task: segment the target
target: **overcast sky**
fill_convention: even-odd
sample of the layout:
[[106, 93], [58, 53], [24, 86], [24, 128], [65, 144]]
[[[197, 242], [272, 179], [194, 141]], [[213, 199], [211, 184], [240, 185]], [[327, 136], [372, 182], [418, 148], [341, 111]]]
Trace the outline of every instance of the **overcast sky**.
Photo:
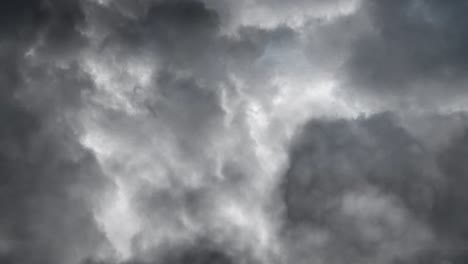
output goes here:
[[34, 0], [3, 0], [0, 4], [0, 238], [0, 264], [396, 264], [464, 264], [468, 262], [468, 32], [468, 1], [459, 0]]

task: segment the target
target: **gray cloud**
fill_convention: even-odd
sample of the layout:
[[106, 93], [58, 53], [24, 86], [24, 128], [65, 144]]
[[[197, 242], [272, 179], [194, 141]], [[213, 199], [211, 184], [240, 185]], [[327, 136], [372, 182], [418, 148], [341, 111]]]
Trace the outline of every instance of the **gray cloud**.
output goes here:
[[[144, 259], [135, 259], [124, 262], [124, 264], [135, 264], [158, 263], [176, 263], [174, 264], [183, 263], [187, 263], [187, 262], [199, 264], [207, 263], [210, 264], [230, 264], [234, 263], [234, 256], [229, 255], [222, 251], [212, 246], [210, 242], [202, 239], [197, 242], [201, 243], [199, 245], [183, 246], [179, 248], [175, 249], [170, 249], [166, 252], [164, 256], [158, 259], [142, 260]], [[109, 262], [102, 262], [89, 260], [84, 264], [106, 264]]]
[[2, 30], [0, 53], [1, 69], [0, 80], [1, 84], [0, 119], [3, 125], [0, 131], [0, 210], [2, 216], [0, 222], [0, 262], [5, 263], [78, 263], [87, 258], [96, 254], [95, 248], [106, 246], [106, 239], [99, 230], [94, 220], [93, 212], [95, 204], [99, 197], [99, 191], [104, 189], [106, 182], [93, 155], [80, 145], [72, 128], [73, 122], [67, 114], [80, 105], [79, 98], [80, 91], [91, 88], [91, 83], [85, 74], [81, 74], [72, 60], [61, 68], [60, 63], [67, 61], [66, 54], [71, 51], [77, 52], [80, 35], [74, 28], [78, 26], [80, 19], [79, 11], [74, 3], [50, 1], [5, 1], [2, 5], [0, 26]]
[[22, 1], [3, 2], [0, 14], [0, 118], [6, 125], [0, 129], [0, 263], [127, 263], [346, 263], [464, 263], [467, 228], [464, 223], [466, 200], [463, 190], [468, 125], [465, 113], [446, 113], [464, 100], [464, 3], [428, 1], [242, 1], [142, 0]]
[[[466, 128], [456, 128], [460, 136], [454, 136], [448, 145], [435, 149], [428, 147], [425, 142], [410, 132], [398, 117], [390, 114], [381, 114], [356, 120], [312, 121], [306, 126], [292, 149], [290, 166], [285, 177], [284, 192], [287, 219], [285, 232], [292, 235], [291, 247], [299, 253], [303, 247], [313, 248], [312, 256], [318, 255], [324, 262], [345, 263], [351, 258], [355, 262], [393, 263], [397, 261], [412, 263], [418, 259], [429, 261], [455, 261], [465, 254], [464, 246], [466, 225], [462, 222], [466, 199], [460, 188], [466, 165], [458, 159], [465, 156], [461, 147], [466, 139]], [[434, 128], [442, 128], [446, 119], [457, 118], [448, 116], [441, 120], [434, 117], [426, 117]], [[307, 236], [317, 239], [316, 244], [307, 244]], [[441, 134], [451, 133], [447, 127]], [[293, 255], [294, 262], [298, 256]]]
[[347, 81], [345, 85], [354, 87], [358, 91], [379, 98], [384, 97], [383, 102], [394, 100], [402, 105], [407, 107], [416, 104], [431, 104], [440, 105], [442, 100], [449, 102], [455, 98], [465, 95], [466, 80], [464, 76], [466, 71], [466, 46], [467, 34], [465, 29], [467, 21], [464, 15], [467, 7], [464, 1], [443, 2], [439, 1], [405, 1], [364, 1], [360, 11], [370, 18], [371, 28], [367, 33], [363, 34], [355, 40], [350, 51], [350, 60], [346, 63]]
[[[268, 45], [288, 43], [295, 32], [286, 26], [276, 29], [242, 28], [235, 37], [222, 34], [219, 15], [203, 3], [192, 1], [147, 1], [140, 3], [120, 1], [104, 5], [91, 6], [89, 21], [93, 21], [84, 30], [95, 44], [86, 51], [91, 55], [82, 61], [83, 68], [94, 78], [97, 89], [90, 92], [85, 100], [88, 104], [82, 113], [84, 130], [82, 143], [96, 152], [105, 173], [120, 186], [122, 203], [129, 204], [128, 208], [117, 210], [123, 205], [113, 200], [97, 214], [104, 231], [121, 256], [120, 261], [130, 261], [134, 259], [163, 259], [165, 251], [175, 250], [201, 237], [206, 237], [224, 252], [235, 252], [236, 259], [267, 259], [274, 236], [271, 231], [273, 224], [266, 220], [269, 193], [265, 170], [259, 163], [255, 148], [260, 144], [250, 130], [255, 128], [253, 108], [254, 101], [270, 94], [264, 84], [274, 73], [258, 64]], [[133, 216], [122, 224], [113, 223], [113, 218]], [[142, 72], [147, 72], [145, 80], [141, 80]], [[109, 75], [100, 82], [99, 77]], [[102, 33], [94, 36], [94, 30]]]

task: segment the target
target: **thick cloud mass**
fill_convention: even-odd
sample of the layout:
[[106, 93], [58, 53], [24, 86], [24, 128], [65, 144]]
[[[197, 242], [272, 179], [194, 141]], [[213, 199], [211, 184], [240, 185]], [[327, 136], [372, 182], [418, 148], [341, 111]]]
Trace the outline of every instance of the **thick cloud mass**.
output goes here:
[[227, 0], [8, 0], [0, 3], [0, 166], [0, 263], [103, 264], [198, 263], [202, 264], [361, 263], [466, 263], [468, 198], [465, 193], [468, 171], [468, 118], [466, 114], [466, 13], [468, 6], [464, 1], [404, 0], [305, 1]]
[[396, 1], [364, 1], [361, 12], [366, 12], [372, 22], [372, 30], [358, 38], [353, 45], [350, 58], [346, 65], [351, 85], [365, 92], [369, 92], [374, 96], [399, 97], [396, 102], [406, 104], [424, 103], [439, 104], [441, 100], [452, 100], [459, 96], [466, 96], [466, 77], [467, 63], [466, 59], [468, 38], [466, 13], [468, 6], [465, 1], [425, 1], [400, 0]]
[[[465, 128], [445, 146], [435, 150], [430, 148], [418, 137], [408, 132], [397, 118], [389, 114], [382, 114], [355, 120], [318, 121], [314, 120], [307, 124], [292, 150], [292, 161], [284, 179], [284, 197], [286, 204], [287, 228], [293, 230], [300, 226], [306, 226], [310, 233], [301, 233], [299, 239], [305, 236], [321, 236], [325, 235], [329, 238], [320, 243], [320, 247], [332, 248], [331, 255], [327, 254], [328, 250], [312, 253], [324, 258], [325, 263], [337, 257], [333, 250], [338, 246], [349, 253], [338, 255], [339, 263], [346, 262], [349, 257], [359, 263], [381, 258], [387, 261], [407, 261], [411, 263], [416, 258], [427, 258], [427, 250], [449, 261], [460, 257], [464, 253], [463, 246], [466, 242], [466, 224], [461, 220], [468, 204], [459, 187], [462, 182], [466, 164], [459, 162], [459, 157], [465, 157], [460, 152], [465, 143], [467, 132]], [[292, 241], [292, 245], [301, 248], [303, 244]], [[432, 126], [440, 126], [436, 120], [431, 120]]]
[[[64, 68], [58, 67], [51, 60], [64, 59], [69, 49], [76, 51], [79, 37], [73, 29], [78, 24], [77, 13], [66, 4], [53, 2], [7, 1], [2, 3], [1, 26], [2, 30], [0, 54], [1, 68], [0, 78], [1, 82], [0, 117], [2, 124], [0, 131], [0, 212], [0, 263], [78, 263], [84, 258], [97, 255], [95, 249], [99, 247], [106, 248], [106, 239], [94, 221], [93, 210], [93, 203], [99, 200], [99, 191], [104, 189], [107, 182], [104, 178], [94, 156], [82, 147], [71, 127], [72, 118], [67, 115], [79, 108], [79, 92], [91, 85], [91, 81], [82, 75], [77, 67], [72, 64]], [[26, 55], [33, 46], [42, 53], [35, 59], [30, 59], [36, 55]]]

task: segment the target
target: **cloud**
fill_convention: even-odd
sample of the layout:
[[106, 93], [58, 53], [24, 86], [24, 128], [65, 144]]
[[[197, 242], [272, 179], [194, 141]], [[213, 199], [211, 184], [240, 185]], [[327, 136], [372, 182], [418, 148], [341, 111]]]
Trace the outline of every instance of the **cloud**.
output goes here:
[[464, 77], [466, 70], [465, 56], [466, 52], [466, 19], [463, 15], [467, 7], [464, 1], [443, 2], [433, 1], [419, 1], [403, 0], [390, 2], [384, 1], [364, 1], [359, 12], [370, 18], [370, 30], [356, 38], [350, 51], [350, 58], [345, 66], [346, 76], [345, 89], [352, 88], [363, 96], [371, 96], [383, 104], [394, 103], [409, 109], [418, 105], [425, 107], [443, 107], [447, 104], [455, 105], [458, 99], [463, 101], [466, 96], [465, 91], [466, 81]]
[[[80, 138], [83, 145], [95, 153], [104, 172], [117, 186], [112, 198], [97, 214], [97, 219], [117, 253], [117, 258], [123, 262], [148, 255], [154, 258], [163, 258], [164, 251], [184, 245], [206, 235], [225, 251], [235, 251], [253, 259], [267, 258], [273, 249], [275, 221], [270, 221], [269, 198], [275, 178], [273, 174], [279, 167], [271, 151], [281, 143], [285, 133], [266, 135], [271, 138], [278, 137], [279, 141], [269, 145], [270, 140], [262, 135], [269, 133], [270, 119], [264, 108], [269, 104], [269, 87], [264, 85], [273, 74], [258, 63], [267, 45], [287, 43], [289, 36], [295, 33], [287, 27], [273, 30], [253, 28], [243, 28], [236, 37], [221, 34], [219, 15], [203, 3], [191, 1], [164, 2], [144, 2], [142, 10], [137, 4], [123, 1], [93, 6], [89, 21], [100, 21], [88, 24], [84, 31], [92, 43], [80, 62], [83, 69], [93, 78], [96, 88], [85, 95], [85, 106], [80, 113], [80, 120], [84, 128]], [[118, 218], [128, 219], [123, 223], [113, 220]], [[112, 23], [117, 18], [121, 24]]]
[[[415, 124], [406, 124], [397, 116], [387, 113], [354, 120], [310, 121], [305, 127], [293, 146], [290, 164], [284, 179], [283, 192], [286, 205], [285, 233], [292, 252], [300, 252], [291, 256], [292, 261], [299, 261], [303, 258], [317, 257], [325, 263], [332, 260], [342, 264], [350, 259], [357, 262], [368, 261], [376, 263], [392, 263], [397, 260], [410, 262], [417, 258], [445, 259], [450, 261], [459, 257], [463, 250], [465, 224], [459, 221], [464, 216], [456, 215], [465, 211], [466, 199], [458, 189], [465, 166], [458, 159], [465, 156], [460, 147], [466, 139], [466, 128], [455, 128], [459, 135], [452, 138], [449, 144], [432, 149], [408, 127]], [[430, 116], [425, 116], [433, 127], [443, 126], [446, 119], [454, 119], [456, 116], [445, 116], [441, 122]], [[441, 134], [451, 133], [447, 127]]]
[[287, 1], [135, 0], [25, 1], [3, 2], [0, 14], [0, 119], [7, 125], [0, 127], [0, 211], [0, 261], [7, 263], [185, 263], [311, 263], [368, 263], [462, 262], [465, 257], [463, 246], [466, 242], [464, 181], [467, 125], [466, 113], [453, 111], [464, 109], [463, 2], [440, 3], [435, 1]]
[[358, 8], [360, 1], [345, 1], [337, 0], [331, 1], [315, 0], [311, 1], [297, 0], [285, 2], [281, 1], [247, 0], [243, 0], [234, 2], [230, 1], [222, 1], [204, 0], [207, 6], [216, 10], [221, 16], [223, 28], [227, 33], [234, 33], [239, 27], [251, 26], [266, 29], [271, 29], [286, 25], [290, 27], [297, 28], [301, 27], [312, 19], [324, 18], [331, 19], [335, 17], [352, 13]]
[[[201, 239], [200, 240], [198, 245], [185, 246], [175, 249], [170, 249], [166, 252], [164, 256], [158, 259], [134, 259], [124, 262], [124, 264], [139, 264], [154, 263], [160, 261], [164, 263], [187, 263], [187, 262], [199, 264], [205, 263], [212, 264], [230, 264], [234, 263], [234, 256], [226, 253], [216, 248], [208, 241]], [[106, 262], [89, 260], [83, 264], [106, 264], [110, 262]]]
[[105, 248], [107, 243], [94, 220], [94, 207], [99, 198], [99, 193], [107, 184], [93, 154], [83, 148], [77, 140], [73, 127], [73, 118], [70, 114], [80, 105], [79, 92], [90, 88], [90, 83], [85, 74], [80, 74], [74, 63], [64, 58], [70, 50], [77, 51], [76, 41], [81, 38], [75, 28], [79, 23], [79, 12], [66, 3], [38, 1], [7, 1], [2, 4], [1, 26], [2, 30], [0, 56], [2, 70], [0, 76], [2, 91], [0, 102], [2, 127], [0, 131], [1, 152], [0, 157], [0, 193], [0, 209], [2, 216], [0, 222], [0, 262], [5, 263], [78, 263], [91, 256], [96, 256], [96, 248]]

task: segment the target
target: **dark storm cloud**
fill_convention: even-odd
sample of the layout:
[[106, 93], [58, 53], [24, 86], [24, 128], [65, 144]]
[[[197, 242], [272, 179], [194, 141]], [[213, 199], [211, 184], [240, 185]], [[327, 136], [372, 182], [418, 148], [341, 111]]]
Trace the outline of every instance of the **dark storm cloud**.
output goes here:
[[397, 101], [411, 104], [418, 101], [445, 105], [439, 100], [452, 99], [458, 96], [466, 96], [466, 78], [467, 66], [468, 20], [465, 15], [468, 9], [466, 1], [401, 0], [391, 1], [369, 0], [363, 2], [361, 9], [356, 15], [365, 15], [370, 17], [371, 30], [363, 34], [354, 41], [350, 53], [350, 58], [345, 66], [349, 82], [345, 82], [346, 90], [351, 86], [365, 94], [369, 93], [376, 97], [383, 97], [383, 103], [390, 101], [395, 96]]
[[[225, 252], [218, 246], [214, 246], [213, 243], [205, 239], [198, 239], [195, 244], [181, 246], [176, 248], [168, 248], [162, 257], [142, 259], [137, 258], [123, 262], [122, 264], [151, 264], [155, 263], [170, 264], [183, 264], [187, 263], [200, 264], [231, 264], [238, 263], [234, 261], [235, 256], [231, 253]], [[82, 264], [113, 264], [105, 261], [99, 261], [87, 260]]]
[[[96, 19], [96, 26], [101, 26], [107, 29], [108, 36], [102, 44], [111, 46], [115, 44], [129, 44], [128, 48], [151, 48], [155, 52], [162, 50], [168, 52], [167, 57], [177, 61], [177, 56], [184, 57], [188, 60], [194, 59], [188, 55], [207, 48], [216, 31], [219, 24], [219, 19], [217, 15], [213, 10], [209, 9], [202, 3], [195, 1], [146, 1], [143, 8], [136, 8], [135, 6], [138, 2], [131, 1], [123, 5], [118, 2], [111, 2], [110, 7], [95, 6], [93, 11]], [[175, 53], [176, 50], [184, 53], [179, 55]]]
[[68, 51], [75, 51], [84, 40], [79, 33], [79, 28], [84, 21], [84, 15], [80, 6], [79, 1], [30, 1], [20, 0], [18, 1], [5, 1], [2, 5], [0, 22], [2, 49], [9, 45], [13, 45], [17, 53], [25, 49], [34, 47], [50, 55], [58, 55], [62, 56]]
[[17, 105], [11, 105], [2, 111], [2, 121], [6, 124], [1, 131], [1, 183], [0, 208], [2, 215], [0, 222], [0, 233], [2, 248], [0, 252], [1, 263], [72, 263], [95, 253], [95, 247], [105, 242], [94, 222], [92, 207], [96, 190], [101, 189], [104, 183], [99, 169], [92, 155], [80, 147], [71, 132], [58, 127], [64, 124], [56, 124], [58, 128], [47, 128], [47, 121], [31, 113]]
[[[463, 192], [468, 134], [466, 115], [457, 114], [417, 117], [385, 113], [354, 119], [310, 120], [287, 153], [281, 153], [291, 131], [306, 118], [295, 120], [295, 108], [312, 112], [299, 99], [316, 96], [307, 86], [321, 86], [322, 75], [331, 76], [357, 101], [370, 95], [383, 105], [415, 98], [433, 102], [442, 94], [451, 98], [464, 93], [466, 35], [464, 12], [467, 6], [463, 1], [364, 0], [356, 12], [335, 10], [346, 1], [193, 1], [189, 0], [39, 1], [4, 1], [0, 7], [0, 119], [4, 124], [0, 130], [0, 263], [115, 263], [134, 264], [167, 263], [223, 264], [264, 262], [287, 263], [373, 263], [437, 263], [444, 260], [460, 263], [467, 257], [463, 247], [468, 241], [468, 227], [463, 221], [468, 210], [468, 199]], [[281, 187], [283, 191], [279, 203], [269, 192], [274, 189], [283, 154], [289, 155], [290, 164]], [[336, 96], [318, 88], [318, 100]], [[284, 202], [286, 219], [275, 219]], [[313, 83], [302, 75], [315, 75], [319, 84]], [[285, 221], [278, 240], [275, 227]]]
[[[222, 19], [216, 10], [199, 1], [144, 1], [139, 5], [133, 1], [118, 1], [112, 3], [109, 8], [98, 7], [93, 11], [96, 19], [96, 27], [102, 27], [106, 36], [100, 45], [104, 51], [117, 49], [121, 54], [133, 56], [140, 54], [151, 56], [159, 65], [163, 65], [162, 71], [175, 73], [182, 72], [192, 77], [194, 81], [202, 81], [208, 83], [211, 90], [221, 90], [217, 87], [223, 82], [228, 82], [229, 74], [238, 75], [262, 73], [269, 69], [252, 69], [257, 59], [263, 55], [269, 45], [278, 45], [288, 40], [292, 42], [296, 36], [294, 30], [283, 25], [272, 29], [263, 29], [252, 26], [241, 27], [234, 36], [222, 35]], [[259, 77], [246, 77], [254, 79]]]
[[[309, 230], [325, 230], [331, 238], [318, 254], [329, 260], [337, 257], [338, 264], [350, 258], [357, 261], [368, 260], [386, 263], [396, 260], [413, 262], [419, 259], [435, 262], [460, 258], [465, 252], [467, 226], [464, 222], [468, 198], [463, 190], [467, 167], [465, 161], [468, 157], [465, 148], [468, 132], [467, 128], [457, 128], [459, 136], [453, 136], [449, 143], [436, 149], [428, 147], [424, 141], [405, 127], [400, 118], [391, 114], [381, 114], [355, 120], [311, 121], [304, 128], [292, 149], [290, 166], [285, 176], [284, 191], [287, 218], [286, 229], [306, 228], [304, 234]], [[436, 117], [426, 117], [434, 128], [447, 126], [441, 121], [457, 118], [451, 115], [437, 121]], [[400, 248], [398, 255], [393, 255], [387, 244], [397, 240], [397, 245], [409, 244], [407, 249]], [[363, 217], [364, 226], [357, 224], [346, 214], [355, 210]], [[366, 220], [379, 221], [374, 228], [382, 237], [367, 236], [366, 229], [375, 224]], [[427, 235], [432, 236], [434, 241], [428, 243], [418, 239], [418, 228]], [[402, 226], [393, 226], [390, 215], [402, 217], [399, 221]], [[380, 199], [387, 200], [376, 206], [384, 210], [378, 211], [373, 203]], [[343, 253], [327, 255], [330, 247], [333, 253], [343, 249]], [[378, 257], [390, 253], [386, 262]], [[405, 250], [412, 247], [414, 251], [405, 256]], [[401, 233], [401, 227], [410, 229]], [[447, 130], [439, 133], [444, 134], [451, 133]]]
[[69, 52], [76, 52], [82, 40], [77, 28], [83, 18], [77, 1], [20, 1], [2, 1], [0, 11], [0, 68], [0, 120], [2, 124], [0, 131], [0, 263], [76, 263], [90, 256], [94, 256], [97, 248], [105, 245], [105, 239], [98, 229], [94, 221], [93, 211], [98, 191], [103, 189], [105, 181], [93, 155], [81, 147], [71, 126], [74, 122], [68, 119], [67, 114], [79, 105], [80, 91], [90, 88], [91, 83], [88, 77], [77, 69], [76, 64], [66, 58]]

